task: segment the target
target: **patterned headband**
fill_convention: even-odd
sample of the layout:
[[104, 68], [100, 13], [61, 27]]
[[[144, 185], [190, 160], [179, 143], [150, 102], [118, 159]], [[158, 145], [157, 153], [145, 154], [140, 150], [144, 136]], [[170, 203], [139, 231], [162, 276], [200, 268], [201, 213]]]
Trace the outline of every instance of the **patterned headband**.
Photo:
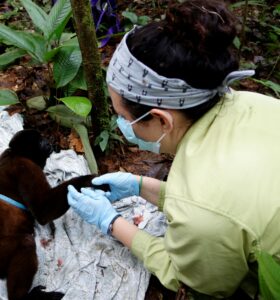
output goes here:
[[126, 43], [127, 36], [135, 30], [135, 28], [125, 34], [113, 55], [108, 68], [106, 80], [108, 85], [114, 89], [118, 93], [126, 99], [141, 104], [156, 107], [175, 109], [183, 109], [193, 107], [201, 104], [211, 99], [217, 94], [222, 95], [230, 91], [228, 85], [233, 81], [254, 75], [255, 71], [251, 70], [234, 71], [228, 74], [220, 86], [214, 89], [197, 89], [192, 87], [183, 80], [174, 78], [167, 78], [158, 74], [138, 60], [130, 53]]

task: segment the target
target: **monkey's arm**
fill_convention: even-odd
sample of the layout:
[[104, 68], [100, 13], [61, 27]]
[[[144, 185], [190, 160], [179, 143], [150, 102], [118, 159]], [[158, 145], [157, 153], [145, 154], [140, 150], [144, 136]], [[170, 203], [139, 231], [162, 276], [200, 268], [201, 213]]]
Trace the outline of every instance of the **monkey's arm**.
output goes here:
[[[68, 185], [72, 185], [79, 190], [83, 187], [93, 187], [91, 181], [96, 176], [92, 175], [85, 175], [83, 176], [76, 177], [62, 183], [55, 187], [51, 189], [46, 197], [44, 202], [48, 204], [45, 205], [45, 211], [43, 212], [38, 211], [37, 215], [37, 219], [42, 225], [61, 216], [67, 211], [69, 207], [67, 197], [68, 189]], [[108, 190], [103, 185], [98, 189]], [[40, 219], [39, 221], [38, 216]]]
[[37, 221], [41, 224], [45, 224], [63, 215], [67, 211], [69, 207], [67, 199], [67, 195], [68, 191], [67, 187], [71, 184], [80, 190], [80, 188], [84, 187], [88, 187], [92, 186], [91, 181], [95, 176], [89, 175], [82, 176], [76, 177], [64, 182], [53, 188], [49, 189], [46, 195], [44, 195], [43, 202], [38, 208], [35, 202], [33, 206], [34, 212], [36, 216]]
[[[43, 225], [63, 215], [67, 211], [69, 207], [67, 199], [67, 195], [68, 191], [67, 188], [69, 184], [73, 185], [78, 190], [83, 187], [93, 187], [91, 181], [96, 175], [88, 175], [76, 177], [64, 182], [53, 188], [50, 187], [43, 172], [39, 167], [28, 160], [21, 160], [20, 164], [18, 164], [19, 173], [18, 184], [23, 203], [27, 206], [38, 222]], [[98, 186], [99, 189], [109, 190], [106, 186]]]

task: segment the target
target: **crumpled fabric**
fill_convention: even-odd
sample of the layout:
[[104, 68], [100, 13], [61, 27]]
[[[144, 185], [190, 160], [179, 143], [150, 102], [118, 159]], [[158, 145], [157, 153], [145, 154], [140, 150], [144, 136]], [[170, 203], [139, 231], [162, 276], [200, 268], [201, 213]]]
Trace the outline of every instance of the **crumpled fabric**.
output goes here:
[[[45, 286], [47, 291], [58, 291], [66, 294], [62, 300], [90, 300], [94, 299], [99, 300], [122, 299], [140, 300], [145, 298], [145, 294], [149, 283], [150, 275], [141, 262], [131, 254], [130, 250], [112, 237], [103, 235], [94, 225], [87, 224], [70, 208], [65, 215], [54, 221], [55, 228], [54, 235], [49, 225], [43, 226], [36, 223], [35, 228], [35, 237], [39, 264], [39, 268], [34, 278], [32, 287], [40, 285]], [[128, 220], [133, 223], [133, 217], [141, 215], [143, 220], [138, 226], [152, 234], [159, 236], [164, 234], [166, 227], [166, 221], [164, 216], [157, 208], [142, 198], [136, 196], [123, 199], [114, 203], [115, 208]], [[44, 171], [52, 187], [63, 181], [75, 176], [84, 175], [90, 173], [86, 160], [82, 155], [78, 155], [72, 150], [65, 150], [58, 153], [53, 153], [47, 161]], [[6, 148], [10, 139], [15, 132], [22, 129], [22, 119], [20, 115], [16, 114], [10, 117], [4, 110], [0, 115], [0, 153]], [[6, 284], [5, 280], [0, 280], [0, 300], [7, 300]]]
[[8, 144], [11, 139], [16, 132], [23, 129], [23, 120], [21, 116], [22, 115], [16, 114], [9, 116], [8, 112], [4, 111], [0, 111], [0, 153], [2, 153], [8, 146]]

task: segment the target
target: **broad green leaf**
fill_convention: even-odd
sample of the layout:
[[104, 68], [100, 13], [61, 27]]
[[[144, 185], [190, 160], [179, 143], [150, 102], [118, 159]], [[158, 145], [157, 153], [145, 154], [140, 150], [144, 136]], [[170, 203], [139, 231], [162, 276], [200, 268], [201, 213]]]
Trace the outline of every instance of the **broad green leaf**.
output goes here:
[[65, 44], [69, 42], [71, 43], [72, 41], [73, 43], [74, 39], [77, 46], [80, 44], [78, 44], [78, 40], [76, 36], [76, 33], [68, 32], [63, 32], [61, 36], [60, 41], [61, 44]]
[[46, 24], [46, 31], [47, 29], [46, 37], [49, 41], [52, 38], [60, 39], [62, 33], [70, 17], [72, 12], [70, 0], [58, 0], [52, 8], [49, 14]]
[[62, 48], [65, 48], [71, 46], [76, 49], [80, 49], [78, 40], [76, 36], [76, 34], [74, 34], [75, 36], [73, 37], [73, 33], [63, 33], [63, 34], [60, 41], [60, 46], [57, 47], [45, 53], [45, 60], [48, 61], [52, 60], [52, 59], [59, 51], [63, 51]]
[[52, 106], [47, 109], [51, 118], [61, 125], [72, 129], [75, 124], [85, 124], [89, 125], [87, 119], [87, 118], [79, 116], [72, 111], [66, 106], [61, 104], [61, 105]]
[[30, 17], [33, 23], [40, 31], [44, 33], [46, 30], [46, 21], [48, 16], [43, 9], [42, 9], [35, 3], [30, 0], [20, 0], [22, 4], [26, 10]]
[[104, 132], [103, 130], [99, 136], [99, 141], [98, 143], [102, 151], [104, 152], [108, 144], [109, 140], [109, 132], [106, 130], [104, 130]]
[[43, 37], [42, 36], [35, 33], [34, 34], [28, 33], [23, 32], [23, 33], [27, 39], [28, 39], [33, 43], [34, 51], [32, 56], [40, 62], [42, 63], [47, 62], [44, 60], [45, 54], [47, 51], [47, 44]]
[[64, 41], [63, 41], [62, 45], [65, 46], [74, 46], [78, 48], [79, 48], [79, 44], [77, 36], [74, 37], [68, 40]]
[[[123, 137], [120, 136], [112, 131], [111, 131], [105, 130], [101, 132], [100, 135], [97, 136], [95, 140], [95, 145], [99, 145], [102, 151], [104, 152], [108, 146], [109, 140], [109, 139], [114, 140], [116, 140], [122, 143], [124, 143]], [[110, 129], [112, 130], [112, 128]]]
[[45, 61], [48, 62], [52, 60], [55, 55], [59, 52], [61, 47], [56, 47], [58, 48], [55, 48], [45, 53], [44, 58]]
[[130, 20], [133, 24], [137, 24], [138, 18], [138, 17], [135, 13], [128, 11], [123, 11], [122, 14], [122, 16]]
[[118, 141], [122, 143], [124, 143], [124, 141], [122, 137], [114, 133], [110, 133], [110, 138]]
[[116, 129], [118, 127], [117, 122], [117, 115], [115, 114], [113, 115], [112, 116], [110, 122], [110, 130], [112, 131]]
[[65, 97], [69, 97], [73, 95], [77, 90], [78, 89], [71, 84], [73, 82], [71, 81], [70, 83], [63, 87], [62, 86], [63, 95], [64, 93]]
[[0, 55], [0, 68], [5, 66], [11, 63], [17, 59], [21, 57], [27, 53], [25, 50], [21, 49], [18, 48], [7, 52]]
[[46, 104], [45, 97], [43, 96], [36, 96], [38, 97], [34, 97], [27, 100], [26, 103], [29, 108], [33, 108], [42, 111], [40, 110], [44, 110], [46, 108]]
[[6, 89], [2, 90], [0, 90], [0, 106], [12, 105], [20, 102], [19, 101], [17, 94], [14, 91]]
[[63, 102], [66, 106], [78, 115], [85, 117], [90, 113], [92, 106], [91, 102], [88, 98], [84, 97], [75, 96], [71, 96], [71, 97], [60, 98], [59, 100]]
[[77, 74], [73, 80], [71, 81], [71, 85], [77, 89], [86, 90], [87, 90], [87, 84], [85, 79], [85, 75], [82, 67], [81, 66]]
[[258, 268], [258, 274], [260, 287], [260, 291], [263, 299], [266, 300], [276, 300], [280, 299], [280, 266], [274, 259], [271, 255], [265, 252], [262, 251], [257, 254]]
[[14, 30], [3, 24], [0, 24], [0, 38], [4, 43], [8, 42], [9, 45], [13, 45], [21, 49], [23, 49], [29, 52], [33, 53], [34, 51], [34, 45], [32, 41], [28, 38], [25, 36], [27, 35], [22, 33], [24, 32]]
[[82, 62], [82, 58], [80, 50], [75, 47], [71, 46], [69, 47], [62, 47], [57, 55], [54, 60], [54, 66], [53, 68], [54, 78], [56, 82], [57, 87], [61, 87], [66, 85], [67, 84], [73, 79], [74, 79], [78, 72]]
[[34, 34], [21, 31], [17, 31], [12, 29], [7, 26], [0, 24], [0, 38], [5, 44], [12, 45], [16, 47], [27, 51], [33, 58], [37, 59], [42, 62], [43, 62], [43, 58], [45, 49], [46, 49], [46, 45], [44, 40], [43, 38], [39, 36]]
[[145, 25], [148, 24], [151, 18], [147, 16], [139, 16], [137, 22], [137, 24], [141, 25]]
[[269, 80], [263, 80], [251, 79], [254, 80], [256, 82], [257, 82], [269, 88], [274, 91], [274, 92], [279, 99], [280, 97], [280, 85], [277, 83], [273, 82]]
[[90, 170], [92, 174], [98, 174], [98, 168], [96, 160], [89, 141], [87, 128], [83, 125], [81, 124], [77, 124], [75, 125], [74, 126], [75, 131], [76, 130], [80, 137], [84, 148], [85, 154], [89, 167]]
[[238, 49], [240, 49], [241, 43], [241, 42], [239, 38], [239, 37], [236, 36], [233, 41], [234, 46]]

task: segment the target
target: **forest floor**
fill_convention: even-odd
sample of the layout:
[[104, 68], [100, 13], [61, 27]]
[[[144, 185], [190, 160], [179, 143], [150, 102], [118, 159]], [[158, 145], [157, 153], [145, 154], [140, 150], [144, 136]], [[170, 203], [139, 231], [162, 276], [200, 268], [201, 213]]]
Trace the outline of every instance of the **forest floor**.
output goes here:
[[[82, 145], [74, 131], [60, 126], [51, 119], [46, 111], [40, 111], [28, 108], [25, 103], [28, 98], [48, 93], [48, 71], [46, 66], [38, 66], [30, 65], [28, 58], [24, 58], [17, 63], [4, 70], [0, 71], [0, 89], [11, 89], [17, 93], [21, 101], [21, 105], [15, 105], [8, 108], [8, 111], [12, 114], [18, 112], [24, 116], [24, 128], [36, 128], [54, 144], [60, 149], [67, 149], [72, 148], [79, 153], [83, 153]], [[139, 150], [135, 147], [130, 146], [117, 142], [112, 142], [110, 149], [105, 154], [100, 151], [99, 147], [95, 147], [94, 150], [101, 173], [117, 171], [126, 171], [143, 175], [151, 176], [160, 179], [165, 179], [168, 173], [172, 161], [172, 157], [165, 155], [158, 155]], [[266, 32], [263, 32], [258, 23], [261, 12], [259, 7], [250, 7], [251, 10], [247, 22], [248, 23], [246, 48], [241, 54], [241, 61], [249, 66], [253, 65], [259, 78], [269, 79], [277, 82], [278, 78], [278, 73], [274, 72], [279, 62], [272, 59], [275, 52], [269, 52], [262, 41], [265, 37]], [[117, 1], [118, 5], [118, 13], [122, 22], [121, 12], [128, 9], [134, 12], [138, 16], [148, 16], [152, 19], [158, 19], [163, 15], [168, 1], [160, 0], [151, 1], [143, 0], [137, 0], [131, 1], [125, 0]], [[155, 277], [152, 277], [146, 296], [145, 300], [161, 300], [166, 299], [171, 300], [176, 298], [176, 294], [164, 288]], [[251, 80], [244, 80], [238, 85], [238, 89], [247, 90], [271, 94], [275, 96], [272, 91], [263, 85]], [[107, 64], [120, 38], [112, 38], [104, 48], [100, 49], [103, 65]], [[7, 19], [0, 18], [0, 22], [4, 21], [7, 25], [19, 23], [27, 28], [30, 21], [25, 13], [21, 11]], [[0, 3], [0, 15], [8, 12], [12, 9], [11, 3], [16, 1], [5, 1]], [[269, 17], [274, 26], [278, 25], [274, 19], [272, 7], [267, 13], [266, 23]], [[237, 7], [236, 12], [239, 18], [242, 19], [242, 13], [241, 9]], [[35, 1], [45, 6], [50, 5], [50, 1]], [[0, 54], [6, 49], [0, 43]], [[270, 1], [270, 5], [273, 5], [274, 1]]]

